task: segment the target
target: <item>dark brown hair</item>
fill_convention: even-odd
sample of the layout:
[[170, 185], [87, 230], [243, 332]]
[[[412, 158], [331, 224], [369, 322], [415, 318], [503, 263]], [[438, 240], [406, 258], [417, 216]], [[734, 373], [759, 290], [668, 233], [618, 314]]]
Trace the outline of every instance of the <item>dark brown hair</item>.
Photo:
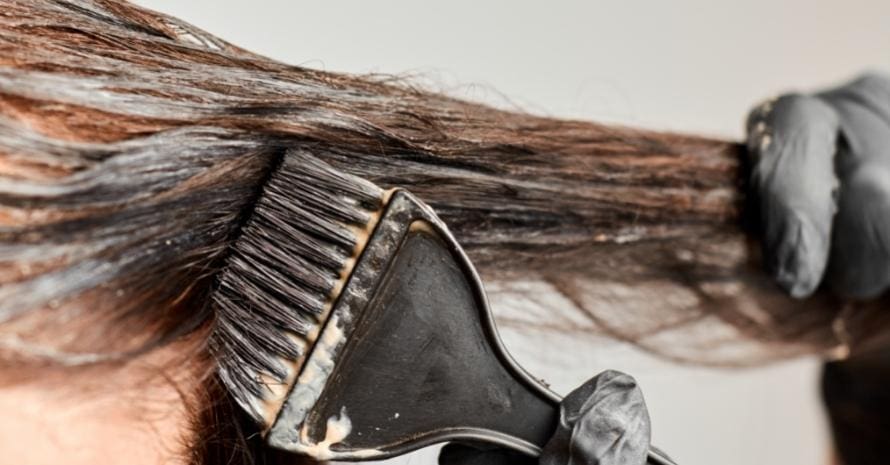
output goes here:
[[[483, 106], [414, 87], [410, 81], [388, 76], [355, 76], [286, 65], [245, 51], [175, 19], [122, 2], [107, 0], [0, 0], [0, 253], [0, 346], [24, 361], [78, 365], [125, 358], [189, 335], [208, 341], [199, 352], [209, 365], [240, 356], [235, 349], [213, 350], [214, 341], [231, 336], [217, 322], [227, 309], [212, 304], [220, 273], [270, 178], [289, 149], [307, 149], [335, 168], [385, 187], [405, 187], [433, 206], [474, 260], [489, 288], [495, 307], [516, 295], [545, 309], [569, 304], [587, 317], [587, 323], [507, 317], [501, 323], [582, 334], [605, 334], [674, 360], [717, 365], [753, 364], [799, 354], [824, 351], [851, 342], [837, 334], [856, 335], [865, 327], [878, 334], [884, 326], [871, 311], [846, 312], [839, 321], [839, 304], [826, 295], [803, 303], [787, 298], [759, 272], [756, 249], [743, 230], [744, 148], [731, 142], [548, 118]], [[241, 414], [228, 402], [217, 378], [208, 377], [206, 398], [215, 406], [200, 415], [204, 440], [195, 461], [218, 463], [238, 452], [237, 464], [265, 456], [249, 423], [228, 420]], [[59, 340], [49, 336], [70, 330], [71, 319], [88, 320], [76, 337]], [[261, 339], [263, 327], [249, 333]]]

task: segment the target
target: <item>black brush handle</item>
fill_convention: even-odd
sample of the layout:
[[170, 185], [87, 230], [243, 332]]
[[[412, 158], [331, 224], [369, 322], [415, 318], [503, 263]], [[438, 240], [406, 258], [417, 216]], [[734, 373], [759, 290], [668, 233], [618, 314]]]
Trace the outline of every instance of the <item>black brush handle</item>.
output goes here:
[[[445, 441], [485, 442], [537, 456], [556, 430], [560, 398], [515, 364], [500, 342], [481, 281], [466, 255], [432, 210], [405, 191], [395, 191], [333, 310], [332, 314], [295, 385], [266, 439], [273, 447], [307, 453], [319, 459], [361, 460], [386, 458]], [[649, 463], [667, 464], [653, 451]]]
[[350, 337], [349, 343], [319, 402], [326, 407], [316, 412], [319, 421], [338, 415], [344, 406], [352, 425], [352, 431], [344, 441], [351, 448], [398, 451], [448, 439], [475, 440], [496, 443], [531, 454], [538, 453], [555, 429], [558, 412], [558, 399], [530, 380], [522, 379], [492, 340], [477, 301], [473, 286], [446, 246], [433, 235], [423, 232], [408, 235]]
[[[480, 290], [447, 243], [428, 231], [421, 230], [408, 234], [352, 334], [348, 350], [343, 355], [321, 398], [316, 424], [345, 413], [351, 421], [350, 435], [331, 449], [372, 449], [395, 455], [443, 440], [477, 441], [499, 445], [537, 456], [555, 431], [559, 412], [559, 398], [519, 368], [502, 347]], [[666, 464], [654, 456], [650, 463]]]

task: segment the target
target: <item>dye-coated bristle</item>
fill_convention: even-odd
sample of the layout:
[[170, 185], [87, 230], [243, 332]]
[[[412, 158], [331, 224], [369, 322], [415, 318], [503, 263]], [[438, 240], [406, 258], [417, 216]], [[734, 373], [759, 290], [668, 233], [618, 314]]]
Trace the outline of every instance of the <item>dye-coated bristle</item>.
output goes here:
[[217, 318], [211, 341], [213, 350], [219, 357], [219, 376], [242, 407], [261, 424], [270, 421], [269, 411], [287, 390], [299, 369], [301, 359], [314, 341], [352, 262], [382, 207], [383, 191], [370, 182], [338, 171], [305, 150], [292, 150], [285, 154], [279, 167], [272, 173], [240, 235], [233, 246], [213, 297]]

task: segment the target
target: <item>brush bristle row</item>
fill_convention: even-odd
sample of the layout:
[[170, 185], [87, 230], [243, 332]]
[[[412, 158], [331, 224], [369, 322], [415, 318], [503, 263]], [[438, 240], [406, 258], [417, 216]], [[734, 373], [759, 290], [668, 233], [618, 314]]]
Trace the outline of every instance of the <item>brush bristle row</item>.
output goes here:
[[357, 254], [358, 235], [367, 229], [374, 215], [382, 206], [383, 191], [368, 181], [337, 171], [306, 151], [293, 149], [285, 154], [279, 167], [272, 173], [240, 235], [234, 243], [213, 297], [218, 316], [211, 343], [214, 353], [218, 355], [220, 376], [237, 401], [259, 422], [268, 421], [264, 414], [263, 404], [273, 392], [282, 392], [271, 387], [292, 381], [299, 361], [304, 355], [328, 312], [346, 263]]

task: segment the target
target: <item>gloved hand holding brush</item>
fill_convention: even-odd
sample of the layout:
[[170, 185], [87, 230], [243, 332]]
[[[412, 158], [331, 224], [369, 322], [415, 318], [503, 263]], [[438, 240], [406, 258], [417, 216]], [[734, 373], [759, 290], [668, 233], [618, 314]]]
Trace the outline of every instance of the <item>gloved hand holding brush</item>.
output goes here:
[[444, 447], [439, 458], [440, 465], [513, 465], [520, 464], [563, 465], [640, 465], [645, 463], [650, 446], [650, 420], [641, 390], [631, 376], [615, 371], [605, 371], [586, 382], [563, 399], [560, 405], [560, 415], [558, 427], [538, 460], [521, 454], [494, 448], [483, 449], [472, 446], [454, 443]]
[[764, 251], [768, 267], [780, 284], [795, 297], [809, 296], [823, 280], [836, 292], [845, 297], [873, 298], [890, 286], [890, 78], [876, 74], [867, 74], [841, 87], [812, 95], [789, 94], [765, 103], [752, 111], [748, 121], [748, 147], [753, 160], [752, 189], [759, 207]]

